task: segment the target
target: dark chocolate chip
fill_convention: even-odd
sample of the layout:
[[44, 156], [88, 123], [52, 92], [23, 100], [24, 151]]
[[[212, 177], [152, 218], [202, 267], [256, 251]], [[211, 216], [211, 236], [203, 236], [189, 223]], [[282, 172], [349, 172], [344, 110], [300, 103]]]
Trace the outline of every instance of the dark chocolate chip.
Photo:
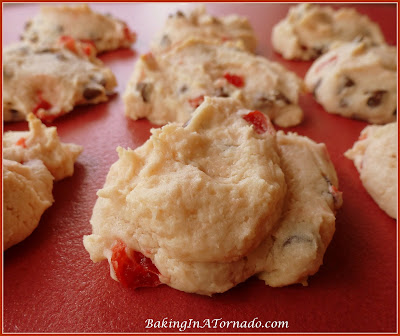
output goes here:
[[83, 92], [83, 97], [88, 100], [89, 100], [93, 99], [97, 97], [103, 93], [103, 91], [101, 88], [95, 87], [86, 87]]
[[215, 96], [218, 97], [228, 97], [230, 96], [228, 92], [227, 93], [223, 87], [220, 87], [216, 89], [216, 91]]
[[384, 95], [387, 91], [383, 90], [376, 90], [378, 91], [374, 91], [367, 101], [367, 105], [371, 107], [375, 107], [379, 106], [382, 102]]
[[313, 47], [312, 49], [313, 53], [313, 57], [317, 58], [317, 57], [321, 56], [324, 52], [324, 48], [322, 47]]
[[171, 45], [171, 41], [168, 35], [166, 34], [164, 34], [161, 39], [160, 41], [160, 45], [162, 48], [166, 48], [170, 46]]
[[349, 77], [345, 76], [345, 80], [344, 85], [345, 88], [351, 87], [355, 85], [355, 82]]
[[142, 100], [147, 103], [148, 101], [149, 103], [151, 93], [153, 88], [153, 86], [151, 83], [139, 82], [136, 86], [136, 90], [139, 91], [142, 97]]
[[286, 247], [288, 245], [295, 243], [310, 243], [314, 241], [312, 239], [308, 237], [304, 237], [295, 235], [292, 236], [286, 239], [282, 246], [282, 247]]
[[316, 98], [316, 94], [318, 89], [320, 86], [322, 82], [322, 78], [319, 78], [316, 83], [313, 89], [312, 95], [313, 93], [314, 98]]
[[187, 85], [183, 84], [185, 85], [182, 85], [179, 89], [179, 93], [183, 93], [187, 91], [188, 89]]

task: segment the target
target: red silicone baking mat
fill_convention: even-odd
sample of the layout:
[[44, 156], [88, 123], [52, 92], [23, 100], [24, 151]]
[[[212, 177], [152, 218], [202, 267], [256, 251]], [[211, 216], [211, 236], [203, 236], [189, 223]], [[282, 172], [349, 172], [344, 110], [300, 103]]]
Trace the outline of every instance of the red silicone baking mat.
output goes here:
[[[177, 332], [179, 322], [183, 332], [256, 332], [260, 333], [287, 332], [397, 332], [397, 223], [381, 211], [364, 189], [352, 162], [342, 155], [351, 146], [367, 123], [328, 114], [306, 93], [301, 99], [301, 105], [305, 112], [305, 120], [300, 126], [290, 129], [317, 141], [326, 143], [339, 177], [345, 203], [337, 215], [337, 229], [319, 272], [309, 280], [309, 286], [294, 285], [283, 288], [266, 287], [262, 281], [252, 278], [225, 293], [209, 297], [181, 292], [165, 286], [134, 290], [124, 288], [109, 277], [108, 262], [93, 264], [82, 244], [83, 235], [92, 233], [89, 221], [96, 198], [96, 192], [103, 184], [110, 165], [117, 160], [116, 146], [136, 148], [149, 138], [151, 125], [147, 120], [131, 121], [124, 116], [121, 97], [138, 55], [148, 51], [150, 40], [162, 26], [168, 15], [179, 9], [185, 12], [197, 4], [169, 3], [91, 3], [92, 8], [104, 13], [109, 12], [126, 21], [139, 37], [133, 48], [104, 54], [101, 58], [115, 73], [119, 83], [117, 93], [109, 102], [95, 106], [81, 107], [55, 122], [62, 141], [83, 144], [84, 151], [76, 163], [74, 176], [54, 184], [54, 205], [45, 212], [37, 229], [25, 241], [5, 251], [3, 259], [3, 332], [44, 333], [58, 333]], [[272, 26], [285, 16], [290, 5], [277, 3], [229, 4], [206, 3], [209, 12], [218, 15], [236, 13], [249, 18], [257, 34], [259, 44], [257, 52], [288, 67], [303, 77], [311, 62], [285, 61], [272, 50], [270, 40]], [[38, 11], [38, 4], [3, 4], [3, 46], [17, 41], [26, 21]], [[397, 4], [358, 4], [353, 6], [380, 24], [389, 44], [396, 44]], [[251, 322], [285, 321], [281, 328], [243, 328]], [[22, 122], [3, 126], [5, 130], [26, 130], [27, 124]], [[227, 322], [235, 322], [241, 325], [235, 327]]]

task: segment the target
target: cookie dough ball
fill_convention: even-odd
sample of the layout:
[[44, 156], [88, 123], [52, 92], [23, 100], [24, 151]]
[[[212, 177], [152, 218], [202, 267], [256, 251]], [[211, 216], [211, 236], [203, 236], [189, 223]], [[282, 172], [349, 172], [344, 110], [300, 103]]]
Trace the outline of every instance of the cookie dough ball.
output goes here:
[[53, 185], [53, 176], [39, 159], [23, 163], [24, 164], [5, 159], [3, 161], [3, 217], [3, 251], [27, 238], [38, 225], [43, 212], [53, 203], [52, 189]]
[[218, 18], [207, 13], [205, 6], [199, 6], [187, 15], [181, 11], [169, 16], [162, 30], [152, 42], [152, 50], [157, 52], [165, 50], [171, 47], [176, 43], [191, 37], [207, 39], [214, 39], [219, 42], [232, 41], [239, 41], [243, 44], [244, 48], [250, 52], [255, 52], [257, 41], [253, 30], [247, 18], [236, 15], [230, 15]]
[[233, 97], [240, 100], [248, 108], [264, 112], [275, 123], [280, 126], [285, 127], [296, 125], [302, 121], [303, 113], [298, 104], [299, 95], [303, 88], [303, 84], [300, 78], [277, 63], [271, 62], [262, 57], [251, 54], [242, 49], [236, 44], [227, 43], [223, 44], [212, 41], [193, 38], [177, 44], [165, 52], [158, 54], [148, 54], [141, 56], [136, 64], [132, 76], [124, 93], [125, 111], [126, 115], [134, 120], [145, 117], [155, 124], [164, 124], [171, 121], [186, 122], [203, 100], [205, 96], [220, 97]]
[[[141, 252], [152, 260], [157, 268], [164, 268], [160, 261], [170, 259], [169, 264], [192, 263], [228, 263], [240, 260], [257, 248], [272, 229], [279, 218], [286, 187], [275, 145], [275, 132], [263, 114], [257, 113], [262, 118], [255, 122], [256, 128], [242, 117], [250, 111], [243, 109], [240, 103], [232, 99], [207, 97], [186, 126], [173, 123], [152, 131], [152, 136], [144, 145], [134, 151], [118, 148], [119, 159], [111, 168], [104, 186], [98, 193], [99, 197], [94, 208], [91, 221], [93, 234], [84, 238], [84, 244], [94, 262], [109, 258], [116, 239], [124, 242], [128, 248]], [[173, 276], [167, 272], [164, 276], [160, 276], [160, 281], [177, 288], [186, 287], [171, 283]], [[202, 285], [202, 292], [210, 291], [213, 285], [208, 282]], [[170, 269], [172, 273], [182, 271], [178, 269]]]
[[379, 206], [382, 209], [392, 218], [397, 218], [397, 187], [398, 183], [397, 176], [397, 139], [398, 135], [396, 123], [391, 123], [383, 126], [374, 125], [368, 126], [362, 131], [358, 141], [355, 142], [352, 149], [345, 152], [345, 156], [353, 161], [360, 175], [361, 181], [367, 191]]
[[44, 48], [54, 47], [59, 41], [68, 37], [88, 43], [94, 46], [98, 53], [116, 49], [129, 47], [136, 39], [136, 34], [130, 31], [126, 23], [108, 14], [104, 15], [92, 11], [86, 4], [75, 6], [41, 6], [40, 11], [34, 18], [26, 23], [24, 32], [21, 38], [25, 41]]
[[85, 104], [95, 104], [106, 101], [117, 84], [115, 77], [109, 68], [106, 68], [100, 60], [87, 57], [81, 57], [75, 53], [65, 48], [38, 49], [22, 43], [6, 47], [3, 53], [3, 107], [4, 121], [17, 121], [24, 120], [28, 114], [32, 112], [44, 121], [49, 122], [73, 110], [74, 106]]
[[4, 133], [3, 138], [3, 157], [6, 159], [21, 162], [37, 159], [41, 160], [56, 180], [60, 180], [66, 177], [73, 175], [74, 169], [74, 163], [83, 149], [81, 145], [62, 143], [59, 138], [56, 127], [46, 127], [43, 123], [32, 114], [28, 114], [29, 131], [9, 131]]
[[288, 15], [273, 28], [272, 35], [272, 44], [275, 50], [279, 53], [286, 59], [310, 60], [316, 58], [330, 49], [332, 43], [337, 41], [348, 42], [358, 38], [368, 38], [376, 44], [384, 44], [385, 40], [381, 31], [378, 25], [370, 20], [367, 16], [362, 15], [352, 8], [343, 8], [336, 10], [328, 6], [324, 6], [309, 4], [300, 4], [290, 8]]
[[397, 112], [397, 59], [395, 47], [385, 45], [375, 46], [367, 42], [359, 42], [347, 43], [339, 46], [315, 61], [307, 73], [305, 79], [306, 86], [314, 95], [317, 101], [323, 106], [325, 110], [331, 113], [339, 114], [345, 117], [359, 119], [378, 124], [388, 123], [396, 120]]
[[271, 235], [273, 245], [266, 258], [265, 266], [259, 276], [268, 285], [275, 287], [298, 283], [307, 284], [307, 278], [316, 273], [323, 262], [323, 257], [335, 231], [335, 214], [342, 204], [342, 195], [339, 189], [338, 181], [335, 169], [331, 161], [325, 144], [318, 144], [306, 137], [291, 133], [285, 134], [280, 130], [277, 134], [278, 150], [281, 161], [281, 167], [284, 173], [288, 188], [285, 204], [280, 222], [275, 230]]

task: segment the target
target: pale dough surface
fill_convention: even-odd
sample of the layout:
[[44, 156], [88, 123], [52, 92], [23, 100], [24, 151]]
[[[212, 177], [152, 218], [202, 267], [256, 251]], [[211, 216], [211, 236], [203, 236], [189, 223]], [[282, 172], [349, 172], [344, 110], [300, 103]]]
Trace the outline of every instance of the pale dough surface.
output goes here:
[[44, 121], [52, 121], [56, 118], [69, 112], [77, 105], [88, 104], [94, 104], [106, 101], [117, 84], [115, 77], [109, 68], [105, 67], [99, 59], [88, 57], [82, 57], [65, 48], [40, 48], [31, 46], [25, 43], [20, 43], [4, 48], [3, 54], [3, 113], [4, 121], [15, 121], [24, 120], [29, 112], [33, 112]]
[[33, 116], [33, 114], [28, 114], [29, 131], [9, 131], [4, 133], [3, 138], [3, 158], [6, 159], [16, 161], [21, 163], [37, 159], [41, 160], [56, 180], [59, 180], [72, 175], [74, 171], [74, 164], [77, 158], [83, 149], [81, 145], [62, 143], [58, 136], [56, 127], [47, 127], [42, 124], [40, 120]]
[[382, 124], [395, 121], [397, 116], [397, 52], [396, 47], [384, 45], [373, 46], [369, 41], [342, 43], [315, 61], [306, 74], [305, 81], [308, 90], [312, 92], [319, 103], [323, 106], [325, 110], [331, 113], [339, 114], [345, 117], [359, 119], [378, 124]]
[[275, 50], [281, 54], [286, 59], [294, 59], [307, 60], [314, 59], [328, 51], [333, 43], [339, 41], [344, 42], [348, 42], [358, 38], [368, 38], [377, 44], [384, 44], [385, 40], [379, 26], [366, 16], [359, 13], [354, 8], [343, 8], [336, 10], [329, 6], [314, 5], [306, 3], [291, 7], [287, 16], [274, 27], [272, 33], [272, 44]]
[[294, 134], [285, 135], [279, 132], [277, 137], [271, 125], [264, 134], [259, 134], [242, 117], [250, 111], [243, 109], [239, 101], [225, 98], [206, 98], [186, 125], [171, 124], [152, 131], [152, 136], [143, 146], [133, 151], [119, 148], [119, 159], [111, 168], [93, 211], [91, 222], [93, 233], [84, 237], [84, 244], [94, 262], [111, 258], [111, 249], [116, 240], [122, 240], [129, 248], [141, 252], [151, 259], [160, 272], [160, 281], [179, 290], [208, 295], [225, 291], [253, 275], [257, 274], [271, 286], [281, 286], [299, 282], [304, 283], [309, 275], [314, 274], [322, 263], [322, 258], [334, 232], [335, 222], [335, 209], [339, 208], [342, 201], [334, 168], [324, 145], [315, 143], [308, 139]]
[[38, 14], [31, 20], [26, 23], [22, 39], [27, 42], [44, 47], [53, 47], [62, 36], [69, 36], [77, 40], [90, 41], [95, 44], [97, 52], [102, 52], [130, 46], [136, 39], [136, 35], [130, 31], [127, 25], [122, 21], [109, 15], [103, 15], [93, 11], [85, 4], [73, 6], [56, 6], [42, 5]]
[[168, 49], [178, 42], [188, 38], [193, 37], [208, 39], [214, 39], [219, 42], [232, 41], [242, 41], [244, 48], [250, 52], [255, 52], [257, 41], [252, 27], [247, 18], [233, 14], [221, 17], [212, 16], [206, 12], [206, 6], [199, 6], [189, 13], [184, 13], [181, 11], [169, 16], [162, 30], [152, 42], [151, 46], [153, 51], [160, 51]]
[[298, 104], [299, 95], [303, 88], [302, 80], [279, 64], [269, 61], [265, 58], [248, 53], [237, 44], [227, 43], [223, 44], [208, 40], [192, 38], [177, 44], [167, 51], [156, 54], [148, 54], [141, 56], [135, 65], [133, 73], [124, 94], [125, 110], [126, 115], [135, 120], [144, 117], [156, 124], [164, 124], [171, 121], [186, 122], [205, 96], [222, 97], [234, 97], [242, 101], [243, 105], [250, 109], [258, 110], [268, 115], [273, 122], [280, 126], [285, 127], [296, 125], [302, 121], [303, 113]]
[[345, 156], [353, 161], [360, 175], [361, 181], [365, 188], [381, 209], [385, 211], [391, 217], [397, 219], [397, 190], [398, 180], [397, 157], [397, 140], [398, 136], [397, 123], [394, 122], [383, 126], [374, 125], [368, 126], [362, 131], [359, 140], [355, 142], [352, 148], [345, 152]]
[[3, 159], [3, 190], [4, 194], [3, 205], [3, 251], [20, 242], [30, 235], [37, 226], [43, 213], [53, 202], [52, 190], [54, 178], [45, 166], [40, 160], [35, 160], [29, 161], [23, 164], [15, 161]]

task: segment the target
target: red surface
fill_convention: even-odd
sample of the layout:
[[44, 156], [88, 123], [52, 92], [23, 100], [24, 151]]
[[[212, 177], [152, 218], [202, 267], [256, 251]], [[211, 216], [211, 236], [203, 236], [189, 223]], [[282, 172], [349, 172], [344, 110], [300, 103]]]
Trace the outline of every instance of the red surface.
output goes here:
[[[319, 142], [325, 142], [338, 173], [345, 203], [337, 216], [337, 230], [319, 272], [310, 279], [308, 288], [297, 285], [281, 288], [271, 288], [254, 278], [223, 294], [207, 297], [180, 292], [164, 285], [156, 288], [126, 289], [109, 277], [108, 262], [93, 264], [82, 244], [82, 236], [91, 233], [89, 221], [96, 198], [96, 192], [103, 184], [110, 165], [117, 160], [116, 146], [136, 148], [148, 138], [151, 125], [145, 120], [134, 122], [124, 116], [121, 96], [138, 55], [147, 52], [150, 39], [163, 24], [168, 14], [179, 8], [184, 10], [196, 4], [131, 4], [127, 3], [111, 4], [91, 4], [96, 10], [112, 13], [128, 22], [129, 26], [139, 34], [133, 50], [122, 50], [106, 54], [101, 57], [115, 73], [119, 81], [118, 92], [109, 102], [95, 106], [78, 108], [72, 113], [55, 122], [62, 140], [83, 145], [84, 151], [76, 163], [74, 176], [56, 183], [54, 187], [55, 204], [45, 212], [38, 227], [29, 238], [4, 252], [3, 307], [4, 332], [62, 332], [71, 333], [94, 332], [172, 332], [178, 329], [146, 329], [146, 319], [173, 321], [183, 321], [221, 318], [225, 321], [288, 321], [289, 329], [191, 328], [187, 332], [390, 332], [396, 331], [397, 223], [381, 211], [362, 186], [353, 163], [342, 155], [351, 146], [367, 123], [328, 114], [308, 94], [301, 98], [301, 105], [305, 112], [305, 120], [301, 125], [292, 129]], [[258, 53], [277, 61], [303, 76], [311, 63], [285, 61], [271, 50], [270, 35], [272, 26], [286, 14], [288, 6], [279, 4], [210, 4], [206, 4], [210, 12], [217, 14], [239, 13], [250, 18], [259, 39]], [[37, 4], [24, 5], [5, 5], [3, 11], [3, 45], [17, 40], [25, 21], [37, 11]], [[358, 10], [380, 23], [389, 44], [396, 44], [396, 5], [357, 5]], [[20, 130], [28, 127], [24, 122], [5, 126], [5, 130]]]

